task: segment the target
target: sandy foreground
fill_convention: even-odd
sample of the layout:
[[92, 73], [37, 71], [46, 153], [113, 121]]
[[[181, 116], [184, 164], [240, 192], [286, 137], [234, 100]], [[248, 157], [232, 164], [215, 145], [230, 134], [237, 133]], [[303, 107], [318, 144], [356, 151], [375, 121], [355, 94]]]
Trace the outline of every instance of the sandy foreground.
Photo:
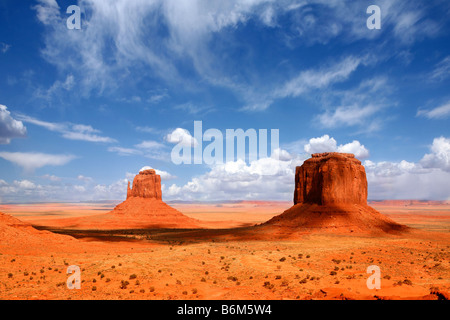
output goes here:
[[[403, 235], [370, 235], [305, 233], [283, 240], [269, 234], [254, 238], [250, 226], [264, 222], [290, 207], [290, 202], [243, 202], [216, 204], [170, 204], [190, 217], [204, 221], [209, 229], [195, 230], [126, 230], [119, 231], [71, 230], [57, 225], [58, 219], [97, 215], [111, 210], [118, 203], [77, 204], [0, 205], [0, 210], [34, 226], [76, 237], [62, 236], [46, 241], [0, 243], [0, 299], [263, 299], [431, 299], [448, 298], [450, 290], [450, 203], [408, 201], [387, 201], [369, 203], [376, 209], [395, 221], [413, 227], [413, 231]], [[66, 283], [68, 278], [67, 267], [75, 264], [81, 268], [81, 290], [68, 290]], [[367, 267], [377, 265], [381, 271], [381, 289], [367, 289]]]

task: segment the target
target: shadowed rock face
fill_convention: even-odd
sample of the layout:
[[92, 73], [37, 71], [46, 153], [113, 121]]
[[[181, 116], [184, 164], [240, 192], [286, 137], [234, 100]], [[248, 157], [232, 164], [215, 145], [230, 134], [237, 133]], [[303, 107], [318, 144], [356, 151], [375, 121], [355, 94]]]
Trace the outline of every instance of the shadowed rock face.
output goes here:
[[365, 170], [360, 161], [355, 158], [353, 154], [339, 153], [327, 153], [313, 154], [311, 158], [305, 161], [302, 166], [296, 168], [294, 200], [294, 204], [301, 203], [308, 203], [321, 205], [338, 204], [358, 204], [367, 205], [367, 182]]
[[130, 182], [128, 182], [127, 199], [131, 197], [136, 197], [152, 199], [162, 200], [161, 181], [160, 175], [156, 174], [154, 169], [141, 171], [134, 179], [132, 189], [130, 187]]

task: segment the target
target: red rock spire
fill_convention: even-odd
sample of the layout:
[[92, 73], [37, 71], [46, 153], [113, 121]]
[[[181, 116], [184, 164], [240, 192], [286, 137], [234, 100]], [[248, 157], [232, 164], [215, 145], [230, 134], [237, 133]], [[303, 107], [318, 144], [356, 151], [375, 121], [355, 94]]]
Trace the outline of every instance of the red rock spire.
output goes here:
[[162, 200], [161, 179], [160, 175], [157, 175], [154, 169], [141, 170], [138, 175], [134, 177], [132, 188], [131, 190], [130, 186], [130, 182], [128, 182], [127, 195], [127, 199], [132, 197], [136, 197], [153, 199]]

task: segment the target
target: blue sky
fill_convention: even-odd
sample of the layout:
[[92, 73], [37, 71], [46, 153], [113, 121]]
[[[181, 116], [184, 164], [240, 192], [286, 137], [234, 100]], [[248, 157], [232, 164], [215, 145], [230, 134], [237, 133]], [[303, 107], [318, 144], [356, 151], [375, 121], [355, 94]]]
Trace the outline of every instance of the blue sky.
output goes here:
[[[222, 1], [200, 0], [116, 0], [24, 1], [0, 0], [0, 202], [73, 201], [123, 199], [126, 193], [126, 183], [146, 165], [159, 170], [163, 180], [163, 199], [168, 200], [231, 200], [235, 199], [292, 200], [294, 169], [313, 152], [338, 151], [355, 153], [366, 167], [370, 199], [450, 199], [450, 3], [446, 1], [410, 1], [234, 0]], [[225, 133], [225, 129], [280, 129], [280, 157], [261, 158], [253, 162], [239, 160], [209, 165], [175, 165], [171, 160], [171, 150], [178, 142], [192, 138], [195, 120], [203, 122], [203, 130], [215, 128]], [[369, 30], [366, 25], [368, 6], [375, 4], [381, 8], [381, 30]], [[66, 25], [68, 5], [81, 7], [81, 30], [69, 30]]]

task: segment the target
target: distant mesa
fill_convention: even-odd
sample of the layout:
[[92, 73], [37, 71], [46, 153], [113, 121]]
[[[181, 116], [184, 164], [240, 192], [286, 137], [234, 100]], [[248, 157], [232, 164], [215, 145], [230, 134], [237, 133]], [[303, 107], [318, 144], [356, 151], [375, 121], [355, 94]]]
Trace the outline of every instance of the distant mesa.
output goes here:
[[390, 233], [408, 230], [406, 226], [398, 224], [367, 205], [368, 185], [365, 170], [361, 163], [353, 154], [331, 152], [327, 153], [312, 154], [312, 158], [305, 161], [302, 166], [296, 168], [294, 199], [294, 206], [268, 221], [263, 225], [309, 230], [337, 232], [385, 232]]

